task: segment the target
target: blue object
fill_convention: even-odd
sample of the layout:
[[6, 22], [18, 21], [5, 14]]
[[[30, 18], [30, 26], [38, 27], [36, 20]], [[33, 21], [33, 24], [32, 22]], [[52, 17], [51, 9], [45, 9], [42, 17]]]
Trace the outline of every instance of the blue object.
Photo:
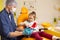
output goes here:
[[[3, 40], [16, 40], [16, 38], [11, 38], [9, 35], [10, 32], [14, 32], [16, 30], [16, 26], [14, 21], [13, 14], [11, 12], [10, 14], [5, 10], [7, 9], [5, 9], [1, 11], [0, 14], [0, 33], [2, 38], [0, 39]], [[11, 15], [11, 20], [10, 22], [9, 15]]]
[[24, 35], [31, 35], [33, 31], [34, 30], [28, 27], [24, 29], [23, 34]]

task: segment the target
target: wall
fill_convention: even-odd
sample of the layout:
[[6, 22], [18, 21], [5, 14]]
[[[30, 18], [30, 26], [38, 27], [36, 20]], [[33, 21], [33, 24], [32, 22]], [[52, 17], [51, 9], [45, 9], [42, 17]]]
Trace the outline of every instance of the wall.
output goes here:
[[58, 17], [59, 13], [57, 10], [56, 11], [54, 7], [56, 7], [56, 5], [60, 6], [58, 5], [60, 1], [58, 0], [41, 0], [39, 1], [37, 0], [37, 15], [38, 19], [37, 19], [39, 23], [40, 21], [40, 23], [45, 21], [53, 23], [51, 22], [53, 22], [53, 18], [56, 17]]
[[0, 0], [0, 12], [2, 10], [4, 6], [2, 5], [4, 4], [3, 0]]
[[[55, 8], [57, 5], [57, 7], [60, 6], [60, 0], [36, 0], [36, 10], [37, 16], [37, 20], [39, 23], [47, 21], [47, 22], [51, 22], [52, 23], [53, 22], [53, 18], [56, 17], [58, 17], [60, 14], [59, 15], [60, 11], [59, 13]], [[22, 0], [18, 0], [20, 1], [16, 1], [18, 2], [18, 6], [17, 15], [19, 15], [20, 10], [23, 5], [23, 1]]]

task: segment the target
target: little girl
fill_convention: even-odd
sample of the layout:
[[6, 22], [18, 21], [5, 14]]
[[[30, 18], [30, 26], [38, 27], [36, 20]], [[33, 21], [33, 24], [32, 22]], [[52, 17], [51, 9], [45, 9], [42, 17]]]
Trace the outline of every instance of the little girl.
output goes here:
[[23, 23], [26, 27], [23, 32], [24, 35], [26, 31], [26, 35], [28, 32], [28, 36], [30, 32], [31, 36], [32, 37], [36, 38], [36, 40], [43, 40], [43, 38], [41, 37], [43, 37], [47, 38], [51, 40], [55, 40], [60, 39], [58, 37], [48, 34], [43, 31], [39, 31], [39, 27], [40, 28], [35, 20], [36, 18], [36, 13], [34, 11], [30, 13], [28, 17], [28, 20], [20, 24], [23, 25]]

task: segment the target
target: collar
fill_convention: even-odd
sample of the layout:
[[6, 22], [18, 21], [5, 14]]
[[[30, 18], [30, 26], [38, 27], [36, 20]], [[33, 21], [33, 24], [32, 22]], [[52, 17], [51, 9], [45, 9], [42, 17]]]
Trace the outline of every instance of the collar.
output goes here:
[[5, 12], [9, 15], [13, 14], [10, 12], [9, 11], [9, 14], [5, 8], [4, 7]]

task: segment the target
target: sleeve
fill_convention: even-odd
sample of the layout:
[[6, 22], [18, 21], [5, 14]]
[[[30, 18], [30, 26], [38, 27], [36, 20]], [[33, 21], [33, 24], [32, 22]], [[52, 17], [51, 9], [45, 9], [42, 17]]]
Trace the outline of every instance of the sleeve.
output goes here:
[[4, 16], [1, 15], [0, 20], [1, 20], [2, 28], [1, 26], [2, 31], [1, 31], [3, 36], [8, 37], [9, 37], [9, 32], [10, 32], [8, 23], [7, 22]]
[[25, 26], [28, 27], [29, 25], [30, 24], [26, 21], [24, 21]]
[[28, 24], [28, 22], [26, 21], [24, 21], [24, 24]]

